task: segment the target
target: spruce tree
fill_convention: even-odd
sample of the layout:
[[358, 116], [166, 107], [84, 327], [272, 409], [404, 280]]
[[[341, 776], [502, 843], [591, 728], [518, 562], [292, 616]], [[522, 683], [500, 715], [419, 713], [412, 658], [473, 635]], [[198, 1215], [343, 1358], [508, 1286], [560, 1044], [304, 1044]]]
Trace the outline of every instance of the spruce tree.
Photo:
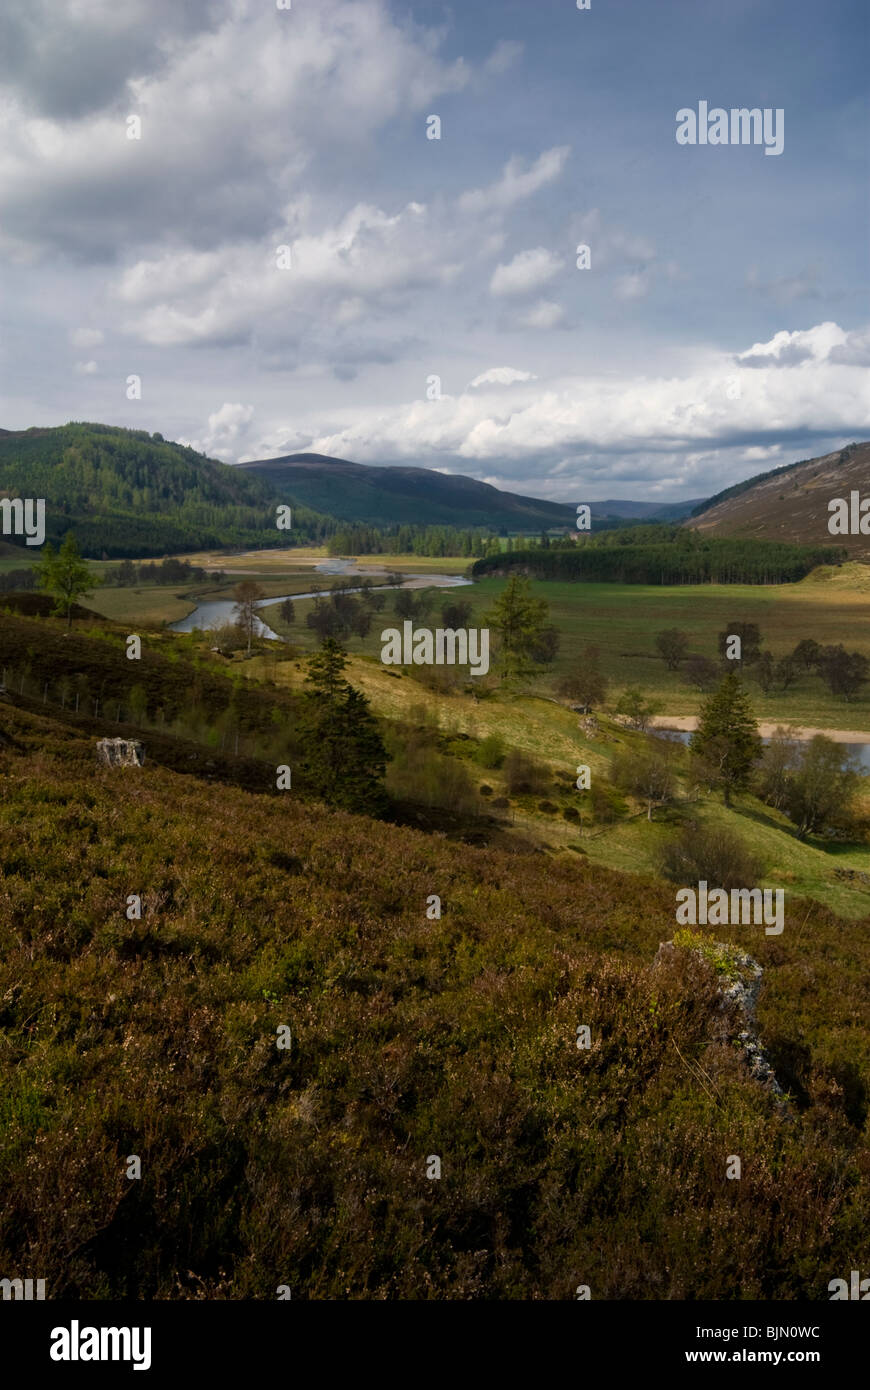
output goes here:
[[753, 766], [761, 755], [762, 744], [746, 691], [737, 673], [732, 671], [726, 674], [717, 689], [702, 705], [698, 728], [690, 741], [691, 752], [702, 762], [711, 780], [722, 787], [725, 805], [730, 806], [732, 793], [745, 789], [749, 782]]
[[329, 805], [376, 816], [385, 810], [387, 799], [382, 783], [388, 758], [377, 724], [365, 696], [350, 685], [344, 677], [346, 654], [335, 638], [328, 637], [309, 661], [298, 727], [301, 748], [300, 769], [305, 785]]
[[546, 635], [548, 610], [547, 601], [532, 597], [529, 579], [513, 573], [491, 612], [485, 614], [483, 621], [495, 629], [499, 637], [499, 661], [505, 678], [529, 676], [533, 671], [535, 662], [548, 659]]

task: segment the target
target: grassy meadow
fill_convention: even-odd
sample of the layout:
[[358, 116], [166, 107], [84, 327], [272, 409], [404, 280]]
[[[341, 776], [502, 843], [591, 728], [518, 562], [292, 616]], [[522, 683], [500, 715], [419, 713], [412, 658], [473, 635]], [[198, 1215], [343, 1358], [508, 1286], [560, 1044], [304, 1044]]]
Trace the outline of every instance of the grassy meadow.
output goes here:
[[[705, 694], [689, 686], [679, 672], [670, 672], [654, 648], [655, 633], [664, 628], [680, 627], [692, 636], [691, 652], [716, 658], [718, 634], [732, 621], [757, 622], [764, 644], [777, 658], [791, 651], [800, 640], [809, 636], [823, 645], [840, 643], [870, 656], [870, 568], [852, 562], [838, 570], [818, 569], [800, 583], [774, 586], [714, 585], [663, 587], [533, 581], [532, 594], [545, 599], [562, 641], [557, 659], [537, 683], [542, 692], [549, 692], [555, 680], [579, 659], [587, 642], [599, 647], [601, 668], [610, 682], [611, 701], [626, 687], [636, 686], [661, 705], [661, 714], [687, 718], [697, 714]], [[788, 691], [764, 695], [749, 669], [746, 675], [758, 721], [870, 731], [870, 689], [851, 702], [833, 697], [817, 675], [803, 673]], [[312, 601], [298, 603], [292, 628], [283, 623], [277, 608], [267, 608], [263, 615], [271, 627], [303, 650], [313, 650], [317, 639], [304, 623]], [[456, 596], [472, 605], [471, 626], [478, 626], [504, 587], [505, 580], [485, 579], [456, 591]], [[379, 660], [381, 630], [397, 623], [390, 598], [382, 614], [376, 614], [368, 638], [348, 638], [349, 651]], [[439, 591], [432, 614], [422, 625], [437, 626], [437, 615], [447, 598]]]

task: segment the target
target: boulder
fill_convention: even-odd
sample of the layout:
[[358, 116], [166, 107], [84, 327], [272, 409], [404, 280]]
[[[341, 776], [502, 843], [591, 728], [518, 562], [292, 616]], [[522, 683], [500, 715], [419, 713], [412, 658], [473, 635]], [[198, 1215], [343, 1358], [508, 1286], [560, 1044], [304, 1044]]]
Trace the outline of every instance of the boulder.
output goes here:
[[102, 738], [97, 744], [97, 759], [106, 766], [118, 766], [139, 767], [143, 766], [145, 759], [144, 747], [139, 741], [116, 738]]

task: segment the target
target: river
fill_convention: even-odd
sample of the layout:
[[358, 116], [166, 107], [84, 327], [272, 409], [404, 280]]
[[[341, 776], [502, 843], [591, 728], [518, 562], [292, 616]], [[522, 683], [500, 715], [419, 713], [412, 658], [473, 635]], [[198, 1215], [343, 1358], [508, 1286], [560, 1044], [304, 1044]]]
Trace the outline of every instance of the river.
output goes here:
[[[856, 757], [863, 771], [870, 772], [870, 737], [867, 742], [848, 742], [837, 740], [838, 746], [843, 748]], [[688, 744], [692, 736], [691, 731], [671, 729], [659, 726], [649, 730], [656, 736]], [[763, 737], [762, 742], [767, 745], [771, 741], [769, 737]], [[798, 741], [807, 741], [806, 736]]]
[[[187, 634], [197, 628], [204, 631], [219, 628], [234, 621], [235, 600], [230, 599], [203, 601], [186, 617], [169, 625], [169, 630]], [[459, 575], [429, 574], [410, 574], [406, 583], [399, 585], [378, 585], [378, 589], [435, 587], [448, 588], [468, 585], [474, 582]], [[335, 557], [319, 562], [314, 568], [314, 572], [327, 576], [376, 577], [378, 573], [387, 573], [386, 569], [379, 571], [358, 568], [353, 561]], [[293, 601], [309, 599], [330, 591], [323, 589], [308, 592], [279, 595], [266, 598], [256, 605], [261, 608], [282, 602], [288, 598]], [[257, 635], [272, 640], [284, 640], [259, 618]], [[343, 592], [354, 593], [361, 590], [349, 588]]]

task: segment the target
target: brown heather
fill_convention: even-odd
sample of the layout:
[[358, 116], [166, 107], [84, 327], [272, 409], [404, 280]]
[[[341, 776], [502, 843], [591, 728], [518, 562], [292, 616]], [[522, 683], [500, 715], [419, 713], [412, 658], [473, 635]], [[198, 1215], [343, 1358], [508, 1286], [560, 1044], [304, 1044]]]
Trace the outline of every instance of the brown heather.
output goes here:
[[[660, 883], [535, 854], [505, 855], [299, 802], [292, 793], [257, 795], [148, 764], [142, 771], [96, 768], [92, 737], [6, 703], [0, 745], [0, 1190], [0, 1272], [48, 1279], [50, 1297], [269, 1298], [286, 1282], [295, 1298], [571, 1298], [580, 1282], [598, 1299], [828, 1299], [827, 1281], [868, 1265], [867, 1010], [870, 923], [845, 923], [811, 902], [789, 902], [785, 935], [767, 940], [759, 927], [730, 931], [766, 967], [759, 1027], [781, 1081], [794, 1095], [786, 1115], [749, 1075], [733, 1040], [738, 1020], [717, 1025], [713, 968], [684, 951], [668, 971], [649, 970], [659, 942], [674, 935], [674, 890]], [[143, 921], [125, 919], [129, 893], [143, 895]], [[426, 1155], [441, 1155], [443, 1179], [425, 1179]], [[725, 1180], [726, 1156], [742, 1157], [743, 1179]], [[442, 896], [443, 920], [425, 920], [429, 894]], [[593, 1050], [576, 1049], [577, 1024], [591, 1026]], [[292, 1051], [275, 1048], [278, 1025], [292, 1027]], [[142, 1180], [125, 1178], [129, 1154], [142, 1156]]]

